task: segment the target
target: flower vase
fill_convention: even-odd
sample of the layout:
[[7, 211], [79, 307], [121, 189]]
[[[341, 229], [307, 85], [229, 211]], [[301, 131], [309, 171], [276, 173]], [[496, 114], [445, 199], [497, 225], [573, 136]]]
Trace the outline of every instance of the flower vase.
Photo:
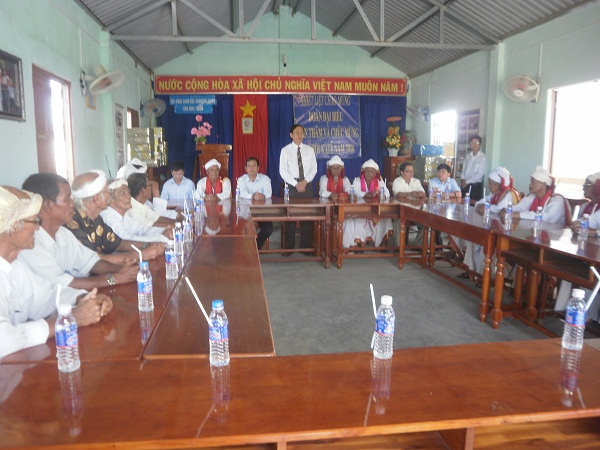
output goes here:
[[394, 157], [398, 155], [399, 149], [397, 148], [388, 148], [389, 155], [390, 157]]

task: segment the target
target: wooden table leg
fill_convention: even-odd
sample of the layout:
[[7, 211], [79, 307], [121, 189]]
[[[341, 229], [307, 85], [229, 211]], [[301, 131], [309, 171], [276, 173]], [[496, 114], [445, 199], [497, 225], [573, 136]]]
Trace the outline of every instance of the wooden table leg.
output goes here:
[[403, 269], [404, 261], [404, 257], [406, 246], [405, 242], [406, 234], [406, 222], [401, 220], [400, 221], [400, 225], [399, 248], [399, 252], [398, 265], [399, 269]]
[[497, 329], [502, 321], [503, 313], [501, 307], [503, 294], [504, 278], [505, 258], [497, 254], [496, 272], [495, 281], [494, 301], [494, 305], [491, 316], [492, 316], [492, 328]]
[[537, 312], [536, 305], [539, 288], [540, 275], [539, 271], [533, 268], [529, 268], [527, 272], [527, 276], [526, 287], [528, 306], [527, 311], [527, 315], [528, 319], [533, 320], [537, 317]]
[[521, 265], [517, 265], [515, 269], [514, 286], [513, 294], [514, 298], [514, 305], [518, 308], [522, 307], [521, 302], [523, 284], [523, 269]]
[[491, 248], [487, 249], [484, 260], [484, 265], [482, 277], [482, 292], [481, 296], [480, 317], [480, 322], [485, 322], [488, 310], [489, 293], [491, 281], [490, 282], [491, 274]]

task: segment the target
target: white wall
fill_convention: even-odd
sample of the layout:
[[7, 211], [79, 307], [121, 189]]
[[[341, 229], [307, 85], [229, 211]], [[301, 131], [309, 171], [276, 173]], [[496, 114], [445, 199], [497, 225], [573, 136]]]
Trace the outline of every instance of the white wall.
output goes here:
[[[594, 2], [578, 8], [559, 18], [508, 39], [493, 51], [482, 51], [410, 80], [410, 105], [429, 104], [432, 113], [450, 109], [463, 110], [481, 108], [480, 129], [483, 133], [488, 169], [501, 164], [506, 166], [514, 176], [517, 189], [526, 191], [530, 174], [537, 164], [542, 164], [547, 161], [548, 139], [548, 112], [550, 92], [557, 87], [600, 78], [600, 3]], [[539, 70], [541, 93], [539, 102], [525, 104], [513, 102], [505, 97], [502, 91], [502, 82], [510, 76], [526, 75], [537, 79]], [[429, 123], [415, 123], [419, 142], [428, 142], [430, 136]], [[590, 145], [590, 151], [598, 151], [597, 144]], [[600, 168], [590, 168], [590, 173], [600, 170]]]
[[[138, 110], [140, 100], [144, 100], [151, 96], [149, 75], [136, 65], [133, 59], [117, 45], [109, 40], [108, 36], [73, 0], [39, 0], [35, 1], [0, 1], [0, 49], [22, 59], [26, 121], [22, 122], [0, 119], [0, 155], [4, 163], [0, 167], [0, 184], [19, 186], [28, 175], [37, 171], [36, 133], [32, 81], [32, 64], [71, 82], [73, 122], [74, 159], [76, 174], [94, 168], [107, 169], [106, 158], [108, 158], [111, 172], [115, 174], [116, 157], [113, 118], [113, 104], [118, 103]], [[85, 107], [85, 98], [80, 94], [79, 81], [80, 66], [90, 75], [97, 64], [103, 64], [107, 70], [119, 69], [125, 72], [126, 82], [118, 89], [97, 99], [96, 111]]]

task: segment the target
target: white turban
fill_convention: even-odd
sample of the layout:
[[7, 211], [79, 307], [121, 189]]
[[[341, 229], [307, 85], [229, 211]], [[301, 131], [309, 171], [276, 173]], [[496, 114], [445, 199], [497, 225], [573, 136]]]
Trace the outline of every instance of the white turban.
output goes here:
[[333, 165], [339, 165], [343, 167], [344, 167], [344, 163], [342, 159], [337, 155], [336, 155], [331, 158], [331, 159], [327, 161], [327, 167], [329, 167]]
[[29, 197], [21, 199], [8, 190], [0, 186], [0, 233], [6, 233], [13, 225], [19, 221], [38, 214], [40, 210], [42, 202], [42, 197], [38, 194], [31, 193], [27, 191], [22, 191]]
[[377, 163], [372, 159], [368, 159], [365, 163], [364, 162], [361, 168], [363, 169], [368, 168], [372, 168], [378, 171], [379, 171], [379, 167]]
[[510, 183], [510, 175], [509, 171], [505, 168], [500, 166], [495, 169], [489, 174], [489, 179], [504, 186], [508, 186]]
[[147, 173], [147, 163], [142, 161], [136, 157], [119, 169], [116, 177], [126, 179], [131, 175], [136, 173], [140, 173], [144, 174]]
[[549, 186], [552, 186], [553, 182], [551, 175], [548, 170], [539, 165], [538, 165], [533, 173], [531, 173], [531, 177], [532, 177], [537, 180], [544, 183]]
[[95, 179], [83, 185], [80, 189], [72, 190], [71, 195], [73, 199], [83, 199], [92, 197], [97, 194], [101, 192], [104, 188], [106, 184], [107, 180], [106, 175], [102, 170], [92, 170], [87, 173], [94, 173], [98, 175]]
[[128, 186], [128, 182], [125, 180], [121, 178], [118, 178], [114, 180], [108, 185], [108, 189], [113, 191], [123, 186]]
[[206, 163], [204, 167], [207, 170], [211, 167], [216, 165], [219, 169], [221, 168], [221, 164], [215, 159], [213, 158]]
[[596, 181], [600, 179], [600, 172], [586, 176], [586, 180], [593, 184], [597, 182]]

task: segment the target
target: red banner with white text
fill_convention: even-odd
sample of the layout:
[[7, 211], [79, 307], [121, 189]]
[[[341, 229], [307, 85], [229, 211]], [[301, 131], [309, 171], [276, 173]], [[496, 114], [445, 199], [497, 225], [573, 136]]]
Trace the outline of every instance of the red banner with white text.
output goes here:
[[251, 156], [256, 157], [259, 161], [260, 169], [260, 173], [266, 173], [267, 169], [268, 118], [267, 95], [243, 94], [238, 95], [234, 95], [234, 124], [233, 128], [234, 132], [233, 153], [233, 172], [234, 182], [245, 173], [245, 167], [246, 159]]

